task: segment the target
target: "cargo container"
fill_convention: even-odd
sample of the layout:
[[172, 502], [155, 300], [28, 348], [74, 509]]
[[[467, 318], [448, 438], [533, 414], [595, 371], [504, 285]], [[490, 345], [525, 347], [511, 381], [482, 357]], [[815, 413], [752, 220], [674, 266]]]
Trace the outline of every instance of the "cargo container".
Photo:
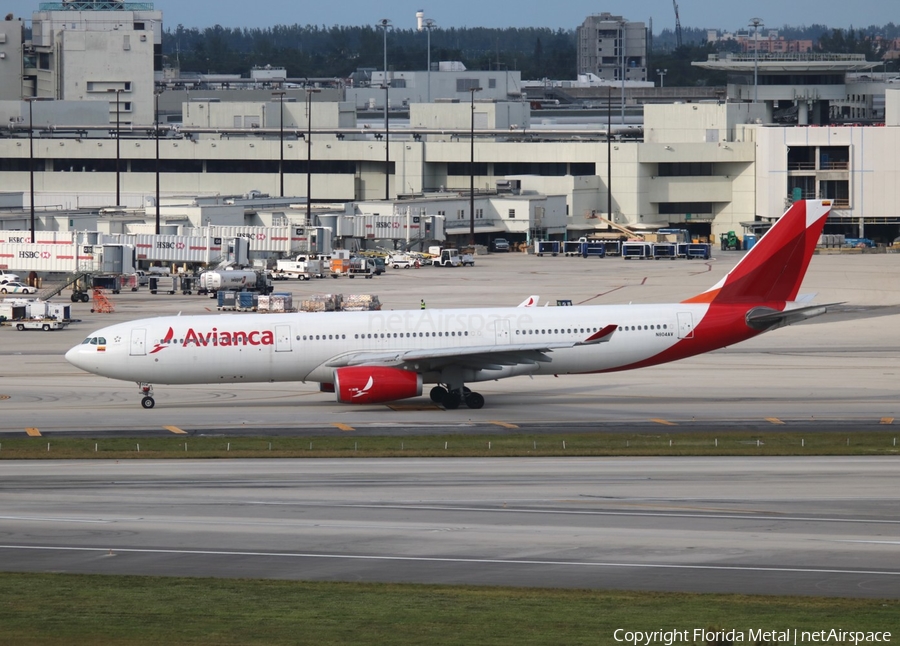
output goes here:
[[622, 257], [625, 259], [647, 259], [652, 257], [651, 250], [651, 243], [636, 241], [623, 242], [621, 247], [622, 251]]

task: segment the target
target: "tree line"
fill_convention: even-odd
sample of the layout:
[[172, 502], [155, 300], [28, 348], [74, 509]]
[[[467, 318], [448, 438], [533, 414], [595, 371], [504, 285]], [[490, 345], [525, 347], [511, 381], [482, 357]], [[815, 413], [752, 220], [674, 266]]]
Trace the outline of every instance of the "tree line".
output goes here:
[[[179, 26], [164, 32], [163, 52], [169, 66], [180, 68], [182, 72], [237, 74], [247, 75], [252, 67], [284, 67], [291, 78], [346, 78], [359, 69], [382, 69], [386, 34], [376, 26], [325, 26], [296, 24], [259, 28], [226, 28], [218, 25], [202, 29]], [[573, 79], [576, 72], [576, 30], [540, 28], [476, 28], [436, 28], [431, 33], [431, 61], [461, 61], [471, 70], [507, 69], [520, 71], [523, 79]], [[704, 60], [708, 54], [735, 48], [737, 43], [707, 44], [705, 29], [685, 28], [683, 32], [683, 46], [676, 49], [674, 31], [666, 28], [651, 38], [649, 69], [668, 68], [667, 85], [719, 85], [725, 82], [709, 72], [689, 65], [692, 60]], [[887, 42], [900, 37], [900, 28], [891, 23], [882, 27], [834, 29], [821, 25], [779, 28], [779, 35], [787, 39], [813, 40], [818, 52], [865, 54], [868, 60], [880, 60]], [[425, 70], [428, 57], [428, 34], [411, 29], [389, 29], [386, 36], [388, 67], [395, 70]]]

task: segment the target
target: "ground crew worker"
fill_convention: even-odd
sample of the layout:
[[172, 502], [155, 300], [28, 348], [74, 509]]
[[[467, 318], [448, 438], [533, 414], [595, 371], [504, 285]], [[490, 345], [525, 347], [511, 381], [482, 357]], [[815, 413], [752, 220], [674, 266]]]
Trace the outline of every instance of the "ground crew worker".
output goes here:
[[422, 299], [420, 303], [420, 309], [422, 310], [426, 309], [426, 305], [424, 299]]

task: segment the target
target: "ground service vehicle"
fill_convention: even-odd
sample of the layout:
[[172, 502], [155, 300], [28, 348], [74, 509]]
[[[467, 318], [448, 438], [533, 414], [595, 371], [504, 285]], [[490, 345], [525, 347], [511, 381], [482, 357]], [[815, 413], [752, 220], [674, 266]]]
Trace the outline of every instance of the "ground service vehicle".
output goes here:
[[458, 250], [454, 249], [442, 249], [439, 255], [432, 259], [432, 265], [438, 267], [474, 266], [475, 260], [473, 254], [460, 254]]
[[302, 255], [290, 260], [277, 260], [273, 278], [278, 279], [294, 278], [302, 280], [309, 280], [312, 278], [322, 278], [326, 275], [326, 271], [330, 274], [330, 269], [327, 265], [327, 261], [315, 256], [306, 256]]
[[200, 273], [198, 283], [198, 294], [210, 294], [213, 299], [219, 290], [247, 291], [253, 291], [264, 294], [269, 294], [272, 290], [271, 282], [264, 272], [259, 272], [251, 270], [217, 270]]
[[740, 249], [740, 242], [734, 231], [728, 231], [730, 232], [720, 234], [720, 242], [721, 250], [736, 250]]
[[158, 317], [120, 323], [97, 330], [66, 354], [67, 361], [89, 373], [139, 383], [142, 407], [153, 408], [152, 384], [260, 383], [298, 381], [319, 383], [323, 392], [335, 392], [338, 402], [370, 405], [421, 396], [424, 383], [431, 383], [430, 399], [452, 410], [464, 403], [473, 410], [484, 406], [484, 397], [468, 388], [467, 384], [510, 377], [614, 372], [662, 364], [729, 346], [769, 331], [825, 313], [828, 307], [796, 298], [831, 207], [831, 200], [797, 201], [721, 280], [704, 292], [676, 303], [549, 307], [497, 307], [438, 310], [322, 312], [307, 316], [279, 313]]
[[40, 330], [47, 331], [63, 329], [68, 325], [68, 322], [55, 319], [27, 319], [16, 322], [15, 326], [18, 331], [31, 330]]
[[386, 264], [395, 269], [407, 269], [415, 265], [415, 260], [406, 254], [395, 254], [387, 257]]

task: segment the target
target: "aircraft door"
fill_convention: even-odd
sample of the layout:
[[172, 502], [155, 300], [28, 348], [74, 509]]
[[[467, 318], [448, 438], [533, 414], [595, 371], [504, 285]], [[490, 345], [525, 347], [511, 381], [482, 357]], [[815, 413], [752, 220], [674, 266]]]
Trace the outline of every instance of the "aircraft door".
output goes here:
[[494, 321], [495, 335], [495, 343], [498, 345], [507, 345], [511, 343], [510, 334], [510, 322], [506, 319], [498, 319]]
[[130, 351], [130, 356], [142, 356], [146, 355], [146, 329], [142, 328], [131, 330]]
[[275, 352], [288, 352], [292, 351], [291, 344], [291, 336], [290, 325], [275, 325], [275, 332], [276, 343]]
[[689, 312], [677, 312], [678, 328], [678, 338], [683, 339], [690, 339], [694, 337], [694, 331], [692, 314]]

